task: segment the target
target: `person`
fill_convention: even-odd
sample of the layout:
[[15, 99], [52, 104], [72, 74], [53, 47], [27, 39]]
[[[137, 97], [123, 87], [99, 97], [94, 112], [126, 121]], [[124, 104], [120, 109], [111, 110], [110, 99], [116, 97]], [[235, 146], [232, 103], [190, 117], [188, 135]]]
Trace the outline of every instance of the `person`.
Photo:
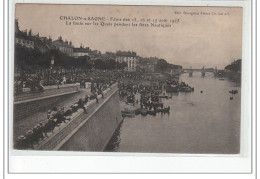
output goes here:
[[67, 77], [63, 76], [63, 79], [61, 83], [63, 85], [67, 84], [66, 83], [66, 78]]
[[17, 94], [19, 94], [19, 92], [18, 81], [16, 79], [14, 82], [14, 87], [16, 95]]
[[23, 91], [23, 83], [20, 79], [17, 84], [18, 86], [18, 94], [21, 94]]
[[33, 144], [35, 143], [39, 143], [38, 142], [40, 138], [40, 130], [39, 132], [38, 127], [36, 124], [32, 130], [33, 132], [32, 138]]
[[64, 112], [64, 116], [71, 116], [72, 114], [72, 110], [73, 112], [72, 107], [70, 107], [70, 108], [65, 111], [67, 112]]
[[44, 128], [44, 126], [42, 122], [41, 122], [37, 124], [37, 126], [39, 134], [39, 139], [42, 140], [43, 140], [45, 136], [43, 128]]
[[44, 91], [43, 84], [43, 80], [40, 80], [39, 84], [38, 85], [38, 89], [41, 93], [42, 92]]
[[14, 148], [24, 150], [22, 149], [27, 149], [28, 148], [28, 144], [27, 140], [25, 136], [22, 135], [17, 138], [17, 142], [15, 143]]
[[43, 131], [46, 137], [48, 137], [47, 133], [50, 132], [52, 132], [52, 134], [55, 127], [55, 123], [54, 119], [50, 118], [49, 118], [46, 123], [43, 129]]
[[48, 120], [51, 116], [51, 110], [48, 110], [47, 117]]
[[78, 107], [83, 109], [85, 113], [87, 113], [86, 110], [86, 109], [83, 102], [82, 98], [80, 98], [78, 102]]
[[87, 94], [85, 97], [85, 104], [88, 103], [89, 99], [89, 96]]
[[77, 103], [70, 106], [71, 110], [72, 108], [72, 113], [76, 112], [78, 109], [78, 104]]
[[93, 94], [94, 98], [95, 100], [96, 98], [96, 103], [99, 103], [98, 96], [97, 92], [96, 92]]
[[59, 123], [65, 122], [66, 124], [65, 120], [67, 119], [64, 117], [64, 108], [60, 108], [53, 117], [57, 119], [56, 124], [61, 124]]
[[28, 147], [34, 148], [33, 145], [34, 144], [33, 137], [33, 131], [32, 130], [28, 130], [26, 133], [25, 138], [26, 136], [27, 142]]

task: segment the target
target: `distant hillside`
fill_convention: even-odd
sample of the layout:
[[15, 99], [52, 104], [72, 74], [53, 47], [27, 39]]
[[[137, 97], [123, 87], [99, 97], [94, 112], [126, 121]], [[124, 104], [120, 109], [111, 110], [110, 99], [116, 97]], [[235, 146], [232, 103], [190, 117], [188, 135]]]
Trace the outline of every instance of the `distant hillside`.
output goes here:
[[240, 59], [239, 59], [235, 61], [225, 67], [225, 70], [227, 70], [235, 72], [241, 72], [241, 64], [242, 60]]

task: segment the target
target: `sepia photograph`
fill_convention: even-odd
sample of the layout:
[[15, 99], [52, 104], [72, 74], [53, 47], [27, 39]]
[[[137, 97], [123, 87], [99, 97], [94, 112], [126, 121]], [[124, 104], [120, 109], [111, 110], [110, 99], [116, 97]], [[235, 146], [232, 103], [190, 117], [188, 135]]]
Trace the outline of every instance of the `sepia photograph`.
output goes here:
[[16, 3], [14, 11], [14, 49], [13, 84], [13, 95], [13, 118], [9, 120], [12, 124], [12, 146], [14, 150], [59, 151], [145, 153], [198, 154], [241, 154], [241, 102], [242, 52], [243, 8], [239, 7], [173, 6], [109, 5], [50, 4]]

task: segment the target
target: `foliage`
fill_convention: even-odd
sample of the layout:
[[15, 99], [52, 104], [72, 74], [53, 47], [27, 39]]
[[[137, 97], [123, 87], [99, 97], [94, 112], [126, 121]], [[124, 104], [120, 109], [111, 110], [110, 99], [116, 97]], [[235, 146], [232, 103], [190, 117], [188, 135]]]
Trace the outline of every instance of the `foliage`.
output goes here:
[[94, 61], [94, 65], [95, 69], [108, 70], [121, 69], [125, 69], [123, 68], [127, 67], [127, 63], [123, 62], [121, 63], [117, 62], [113, 59], [97, 59]]
[[163, 59], [159, 59], [157, 63], [157, 69], [160, 71], [166, 71], [168, 69], [169, 65], [167, 61]]
[[239, 59], [235, 61], [225, 67], [226, 70], [228, 70], [232, 71], [237, 72], [241, 71], [241, 64], [242, 60], [240, 59]]
[[32, 49], [24, 47], [18, 44], [16, 44], [15, 49], [15, 63], [16, 67], [20, 68], [25, 69], [30, 66], [35, 66], [47, 68], [51, 66], [51, 60], [53, 57], [54, 61], [54, 67], [58, 67], [69, 68], [73, 67], [80, 68], [92, 69], [93, 67], [97, 69], [107, 70], [120, 69], [124, 69], [127, 65], [125, 62], [121, 63], [116, 62], [114, 59], [98, 59], [93, 62], [91, 61], [90, 57], [86, 56], [82, 56], [76, 59], [67, 55], [67, 54], [63, 53], [58, 50], [52, 49], [45, 53], [41, 53], [38, 49]]

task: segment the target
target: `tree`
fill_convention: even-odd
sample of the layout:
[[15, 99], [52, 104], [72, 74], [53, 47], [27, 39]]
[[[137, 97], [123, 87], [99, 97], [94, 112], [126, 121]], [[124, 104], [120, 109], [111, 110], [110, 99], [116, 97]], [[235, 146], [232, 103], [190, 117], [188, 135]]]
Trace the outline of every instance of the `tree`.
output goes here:
[[241, 71], [241, 65], [242, 61], [243, 60], [239, 59], [235, 61], [225, 67], [226, 70], [228, 70], [236, 72]]
[[79, 67], [88, 68], [86, 69], [90, 69], [94, 66], [93, 65], [91, 61], [89, 56], [82, 56], [78, 58], [79, 63]]
[[126, 68], [128, 66], [126, 62], [120, 62], [122, 63], [116, 62], [116, 67], [117, 69], [121, 69], [121, 70]]
[[107, 69], [112, 70], [116, 68], [116, 61], [113, 59], [108, 59], [110, 60], [105, 60], [106, 68]]
[[166, 60], [163, 59], [159, 59], [157, 63], [157, 69], [160, 71], [166, 71], [169, 66], [169, 65]]
[[102, 59], [97, 59], [94, 61], [94, 65], [95, 69], [102, 69], [103, 68], [103, 64]]

